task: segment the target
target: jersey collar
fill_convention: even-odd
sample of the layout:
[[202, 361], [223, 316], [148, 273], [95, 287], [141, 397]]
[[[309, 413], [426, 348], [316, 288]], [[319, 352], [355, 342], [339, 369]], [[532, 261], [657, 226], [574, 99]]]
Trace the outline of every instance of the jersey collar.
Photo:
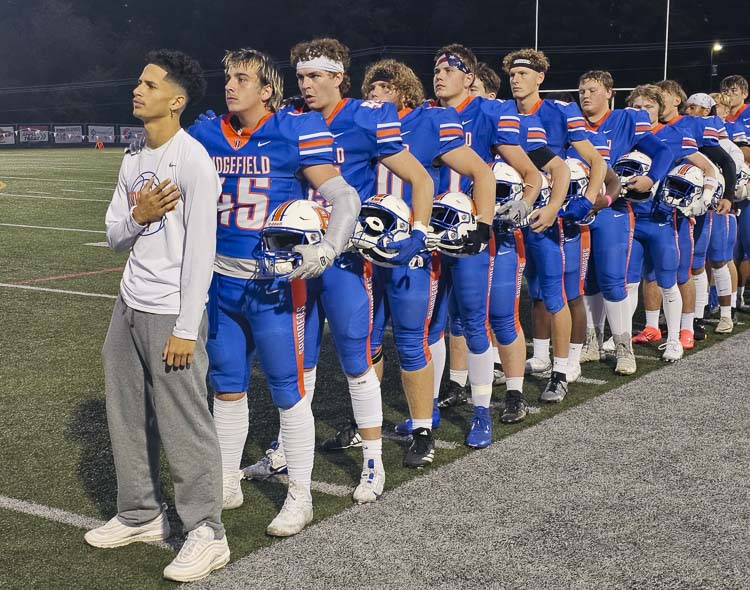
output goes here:
[[224, 136], [227, 141], [233, 149], [238, 150], [244, 147], [254, 133], [263, 126], [268, 119], [274, 114], [268, 113], [261, 118], [253, 129], [244, 129], [239, 132], [231, 125], [231, 114], [224, 115], [221, 120], [221, 129]]
[[599, 128], [609, 116], [612, 112], [609, 108], [605, 113], [599, 120], [591, 122], [586, 116], [585, 120], [586, 128], [592, 131], [598, 131]]
[[471, 101], [475, 99], [476, 97], [472, 95], [469, 95], [465, 100], [455, 107], [455, 110], [460, 113], [461, 112], [471, 103]]
[[732, 122], [736, 122], [739, 116], [747, 109], [748, 105], [747, 103], [742, 105], [734, 115], [728, 115], [726, 118], [727, 121]]
[[524, 113], [527, 115], [533, 115], [537, 113], [541, 107], [543, 103], [543, 99], [540, 97], [528, 113]]
[[678, 121], [682, 118], [682, 115], [679, 115], [678, 113], [678, 115], [667, 121], [666, 122], [665, 124], [668, 125], [672, 125]]
[[345, 106], [349, 99], [347, 98], [342, 98], [336, 106], [332, 113], [326, 118], [326, 122], [329, 127], [333, 120], [338, 114], [344, 106]]
[[413, 111], [414, 110], [410, 107], [406, 107], [398, 111], [398, 117], [400, 120], [407, 116], [407, 115]]
[[652, 125], [652, 133], [656, 134], [657, 133], [662, 130], [665, 126], [666, 125], [658, 122]]

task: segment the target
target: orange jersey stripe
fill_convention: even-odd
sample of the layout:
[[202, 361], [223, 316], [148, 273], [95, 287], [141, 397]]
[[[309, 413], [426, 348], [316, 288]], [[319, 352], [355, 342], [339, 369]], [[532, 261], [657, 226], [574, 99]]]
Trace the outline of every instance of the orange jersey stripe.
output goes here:
[[378, 130], [376, 134], [378, 138], [385, 137], [400, 135], [400, 129], [396, 127], [390, 128]]
[[299, 143], [299, 149], [307, 149], [315, 147], [322, 146], [333, 145], [333, 138], [322, 138], [320, 139], [304, 141]]

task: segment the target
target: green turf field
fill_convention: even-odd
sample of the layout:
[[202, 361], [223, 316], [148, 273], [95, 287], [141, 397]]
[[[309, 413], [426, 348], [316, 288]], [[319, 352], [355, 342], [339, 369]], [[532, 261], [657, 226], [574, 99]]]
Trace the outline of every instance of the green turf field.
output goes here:
[[[0, 506], [22, 500], [83, 517], [106, 520], [115, 514], [116, 486], [104, 408], [101, 350], [125, 257], [104, 247], [104, 215], [117, 177], [122, 151], [116, 148], [99, 152], [92, 149], [0, 150], [0, 180], [7, 185], [0, 197], [0, 404], [3, 409], [0, 454]], [[153, 588], [173, 585], [161, 580], [161, 571], [174, 554], [157, 546], [137, 545], [109, 551], [90, 548], [83, 543], [83, 529], [0, 507], [0, 588]], [[244, 507], [223, 514], [234, 560], [275, 541], [263, 531], [283, 503], [286, 487], [274, 481], [261, 483], [243, 483]], [[330, 339], [326, 339], [319, 369], [314, 407], [318, 442], [331, 435], [341, 418], [350, 414], [346, 380], [340, 371]], [[583, 375], [589, 382], [572, 384], [569, 395], [561, 405], [543, 407], [520, 426], [495, 425], [494, 439], [499, 439], [629, 381], [612, 373], [614, 358], [605, 363], [585, 364]], [[242, 466], [258, 459], [278, 430], [278, 418], [262, 376], [257, 371], [250, 398], [250, 432]], [[353, 488], [359, 477], [362, 453], [357, 449], [339, 454], [316, 454], [313, 480]], [[445, 413], [436, 436], [442, 443], [432, 469], [472, 452], [462, 444], [470, 410], [467, 406]], [[389, 430], [406, 415], [406, 404], [402, 394], [391, 339], [386, 335], [387, 368], [383, 386], [385, 428]], [[420, 474], [400, 467], [404, 448], [389, 439], [383, 444], [388, 490]], [[351, 506], [350, 497], [314, 491], [316, 521]], [[637, 347], [639, 375], [663, 366], [656, 348]], [[528, 379], [525, 397], [534, 406], [545, 381]], [[165, 498], [172, 504], [168, 468], [164, 468]], [[712, 335], [696, 351], [721, 339]], [[180, 528], [172, 507], [173, 528]], [[498, 402], [505, 389], [495, 389]], [[679, 387], [679, 376], [675, 368], [675, 386]]]

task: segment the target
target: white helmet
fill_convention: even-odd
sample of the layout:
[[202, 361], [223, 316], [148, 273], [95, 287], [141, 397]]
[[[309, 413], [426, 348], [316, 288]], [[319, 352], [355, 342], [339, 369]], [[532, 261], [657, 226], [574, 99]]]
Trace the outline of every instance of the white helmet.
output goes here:
[[302, 263], [302, 255], [294, 250], [294, 246], [317, 244], [322, 240], [328, 225], [329, 213], [324, 207], [313, 201], [302, 199], [286, 201], [274, 209], [267, 219], [261, 234], [261, 268], [265, 276], [280, 277], [287, 276]]
[[572, 198], [584, 196], [589, 187], [590, 170], [589, 166], [584, 162], [577, 158], [572, 158], [568, 157], [565, 162], [570, 172], [570, 185], [565, 201], [566, 202]]
[[658, 183], [654, 183], [650, 190], [646, 193], [641, 193], [629, 190], [624, 186], [633, 176], [645, 176], [650, 170], [652, 162], [651, 158], [645, 154], [637, 151], [632, 151], [621, 156], [614, 165], [613, 169], [620, 179], [622, 186], [621, 196], [632, 201], [642, 201], [650, 199], [655, 195], [658, 187]]
[[512, 166], [501, 160], [498, 160], [493, 163], [492, 168], [496, 182], [496, 208], [508, 202], [522, 199], [523, 195], [524, 183], [522, 177]]
[[410, 237], [412, 213], [409, 207], [403, 199], [390, 194], [385, 193], [369, 197], [362, 205], [350, 243], [361, 253], [364, 258], [380, 266], [393, 267], [398, 266], [390, 262], [399, 252], [388, 248], [390, 244]]
[[437, 249], [444, 254], [456, 257], [461, 257], [471, 255], [465, 251], [466, 242], [469, 232], [477, 230], [476, 207], [472, 198], [462, 192], [446, 192], [437, 196], [433, 203], [432, 214], [430, 224], [432, 228], [431, 236], [437, 243]]
[[683, 163], [674, 167], [665, 178], [660, 198], [665, 205], [676, 209], [688, 217], [704, 214], [707, 209], [707, 205], [704, 201], [703, 196], [704, 174], [698, 167], [688, 163]]
[[750, 166], [744, 161], [738, 171], [738, 178], [735, 193], [736, 200], [746, 200], [750, 198]]

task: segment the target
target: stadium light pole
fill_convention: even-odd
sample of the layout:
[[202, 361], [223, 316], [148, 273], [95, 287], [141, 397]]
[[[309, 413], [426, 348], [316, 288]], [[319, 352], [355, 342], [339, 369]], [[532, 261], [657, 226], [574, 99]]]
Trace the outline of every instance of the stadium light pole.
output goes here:
[[710, 72], [709, 87], [709, 91], [713, 90], [713, 83], [714, 79], [718, 74], [718, 66], [714, 64], [714, 54], [722, 50], [724, 45], [717, 41], [712, 44], [710, 51]]
[[667, 80], [668, 46], [669, 33], [670, 13], [670, 0], [667, 0], [666, 7], [666, 16], [665, 37], [664, 56], [664, 60], [663, 79]]
[[538, 50], [539, 23], [539, 0], [536, 0], [535, 7], [535, 31], [534, 50]]

